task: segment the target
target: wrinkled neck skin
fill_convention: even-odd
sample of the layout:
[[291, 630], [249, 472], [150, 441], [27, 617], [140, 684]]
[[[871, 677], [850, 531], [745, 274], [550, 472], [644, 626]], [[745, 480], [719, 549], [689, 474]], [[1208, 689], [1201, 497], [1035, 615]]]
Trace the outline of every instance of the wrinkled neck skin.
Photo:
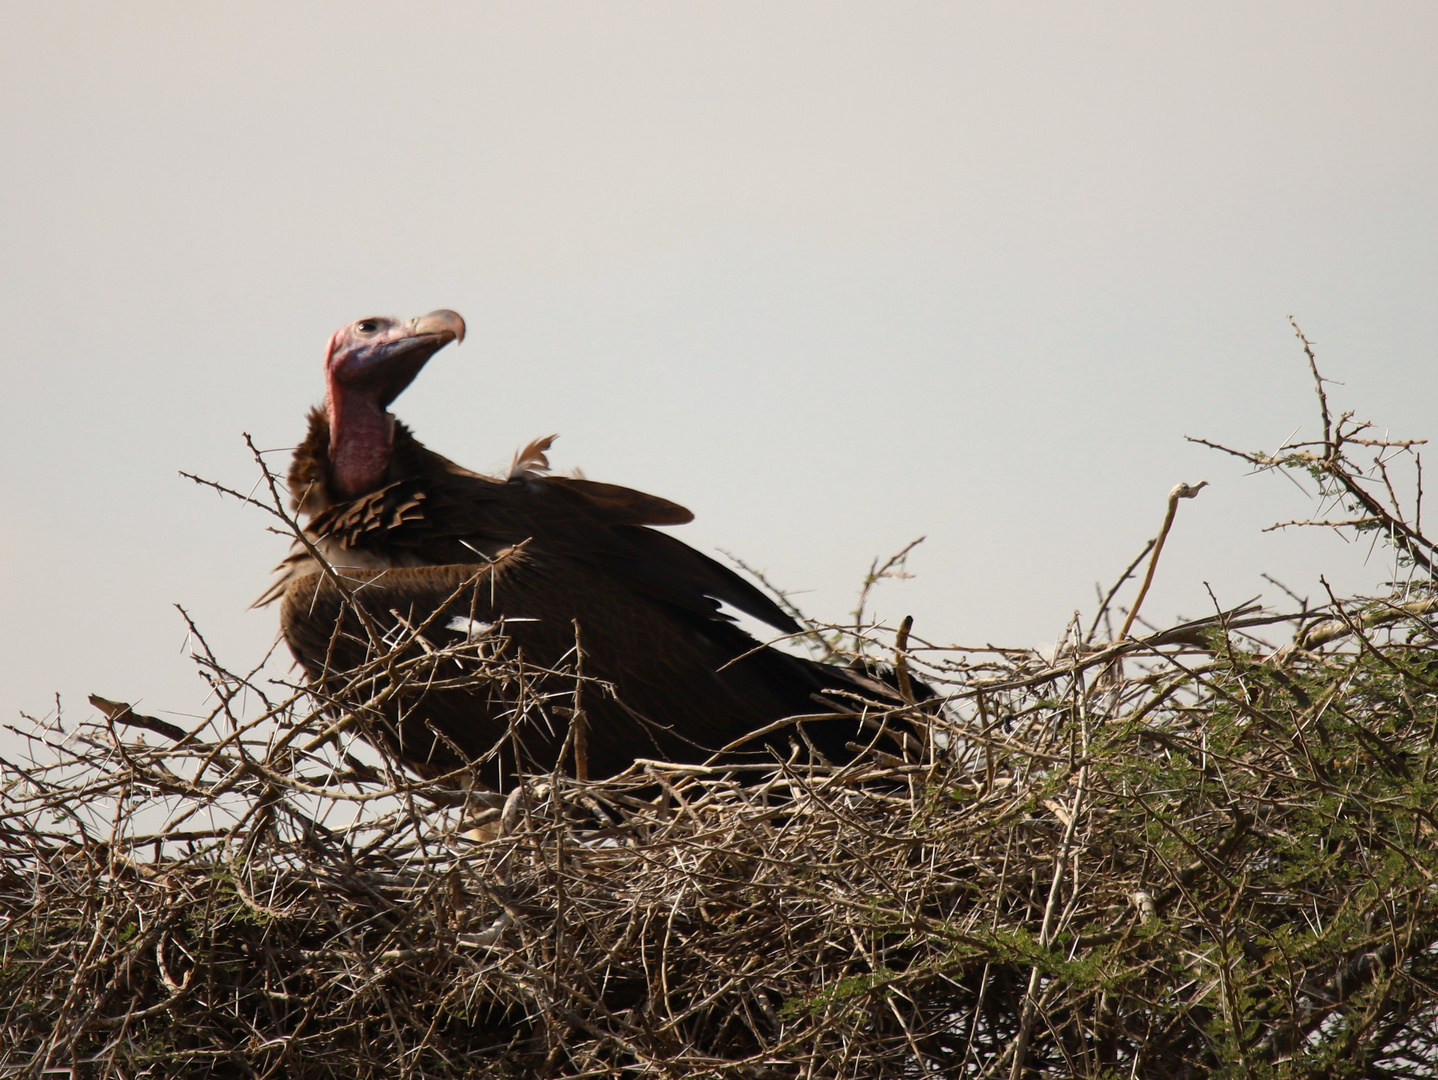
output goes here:
[[331, 384], [327, 392], [326, 405], [330, 428], [330, 448], [331, 480], [337, 494], [345, 498], [355, 498], [381, 487], [389, 469], [394, 443], [395, 418], [371, 397]]

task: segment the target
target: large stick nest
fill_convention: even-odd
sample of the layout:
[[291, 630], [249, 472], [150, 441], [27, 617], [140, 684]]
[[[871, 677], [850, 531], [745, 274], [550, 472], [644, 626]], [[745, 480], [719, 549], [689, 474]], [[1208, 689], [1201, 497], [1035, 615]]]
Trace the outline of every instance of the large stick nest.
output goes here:
[[[943, 711], [872, 711], [872, 730], [909, 731], [901, 757], [871, 748], [842, 768], [793, 757], [747, 773], [645, 762], [606, 782], [540, 775], [501, 795], [466, 789], [461, 774], [418, 781], [362, 740], [379, 696], [468, 660], [473, 678], [527, 678], [493, 647], [481, 658], [405, 640], [331, 698], [226, 669], [200, 650], [220, 703], [203, 724], [185, 730], [99, 698], [100, 719], [32, 729], [29, 761], [4, 763], [0, 805], [0, 1062], [21, 1076], [68, 1068], [84, 1076], [411, 1077], [1350, 1076], [1432, 1076], [1438, 1064], [1437, 652], [1429, 591], [1413, 583], [1383, 601], [1329, 603], [1284, 616], [1245, 607], [1136, 639], [1102, 643], [1075, 625], [1057, 652], [940, 650], [907, 638], [896, 657], [942, 694]], [[843, 646], [896, 659], [894, 635], [873, 627], [846, 628]], [[550, 707], [556, 671], [525, 709]]]

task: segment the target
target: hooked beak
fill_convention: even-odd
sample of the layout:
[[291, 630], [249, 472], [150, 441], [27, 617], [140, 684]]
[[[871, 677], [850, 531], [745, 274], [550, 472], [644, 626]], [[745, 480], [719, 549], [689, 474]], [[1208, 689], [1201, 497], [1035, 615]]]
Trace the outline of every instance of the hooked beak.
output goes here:
[[462, 342], [465, 336], [466, 328], [463, 318], [456, 312], [446, 309], [440, 309], [410, 320], [409, 325], [414, 336], [436, 336], [442, 339], [438, 345], [446, 344], [451, 341]]

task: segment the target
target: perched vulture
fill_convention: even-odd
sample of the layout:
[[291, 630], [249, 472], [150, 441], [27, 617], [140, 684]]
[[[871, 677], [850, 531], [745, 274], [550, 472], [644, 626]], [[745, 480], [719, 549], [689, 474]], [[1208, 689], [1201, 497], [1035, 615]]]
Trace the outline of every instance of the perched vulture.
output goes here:
[[[472, 472], [425, 448], [387, 409], [440, 348], [465, 336], [461, 316], [441, 309], [408, 321], [364, 318], [334, 333], [325, 352], [326, 404], [310, 413], [308, 435], [295, 453], [287, 481], [310, 543], [296, 546], [260, 603], [280, 599], [282, 635], [319, 693], [335, 692], [376, 654], [376, 639], [394, 641], [401, 628], [423, 629], [413, 655], [489, 637], [488, 645], [536, 674], [530, 680], [464, 678], [457, 660], [452, 679], [442, 670], [378, 695], [368, 732], [422, 774], [433, 775], [470, 763], [489, 787], [504, 790], [519, 772], [549, 771], [562, 763], [598, 778], [620, 772], [640, 756], [695, 764], [757, 732], [723, 760], [816, 752], [831, 761], [846, 760], [863, 729], [854, 716], [865, 700], [885, 707], [902, 703], [893, 688], [862, 673], [809, 661], [763, 646], [720, 611], [721, 601], [786, 633], [801, 629], [774, 601], [733, 572], [652, 526], [681, 525], [693, 516], [673, 502], [618, 486], [548, 474], [547, 439], [529, 445], [502, 480]], [[832, 716], [783, 725], [786, 716]], [[317, 553], [337, 572], [321, 573]], [[586, 680], [575, 694], [576, 671]]]

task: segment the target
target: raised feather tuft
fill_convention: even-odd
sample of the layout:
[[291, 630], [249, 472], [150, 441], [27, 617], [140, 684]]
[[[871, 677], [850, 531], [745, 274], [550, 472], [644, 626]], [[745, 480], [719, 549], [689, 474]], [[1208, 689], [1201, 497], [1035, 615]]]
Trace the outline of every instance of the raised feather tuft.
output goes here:
[[511, 481], [517, 480], [538, 479], [551, 470], [546, 454], [558, 435], [549, 435], [532, 441], [516, 453], [506, 478]]

